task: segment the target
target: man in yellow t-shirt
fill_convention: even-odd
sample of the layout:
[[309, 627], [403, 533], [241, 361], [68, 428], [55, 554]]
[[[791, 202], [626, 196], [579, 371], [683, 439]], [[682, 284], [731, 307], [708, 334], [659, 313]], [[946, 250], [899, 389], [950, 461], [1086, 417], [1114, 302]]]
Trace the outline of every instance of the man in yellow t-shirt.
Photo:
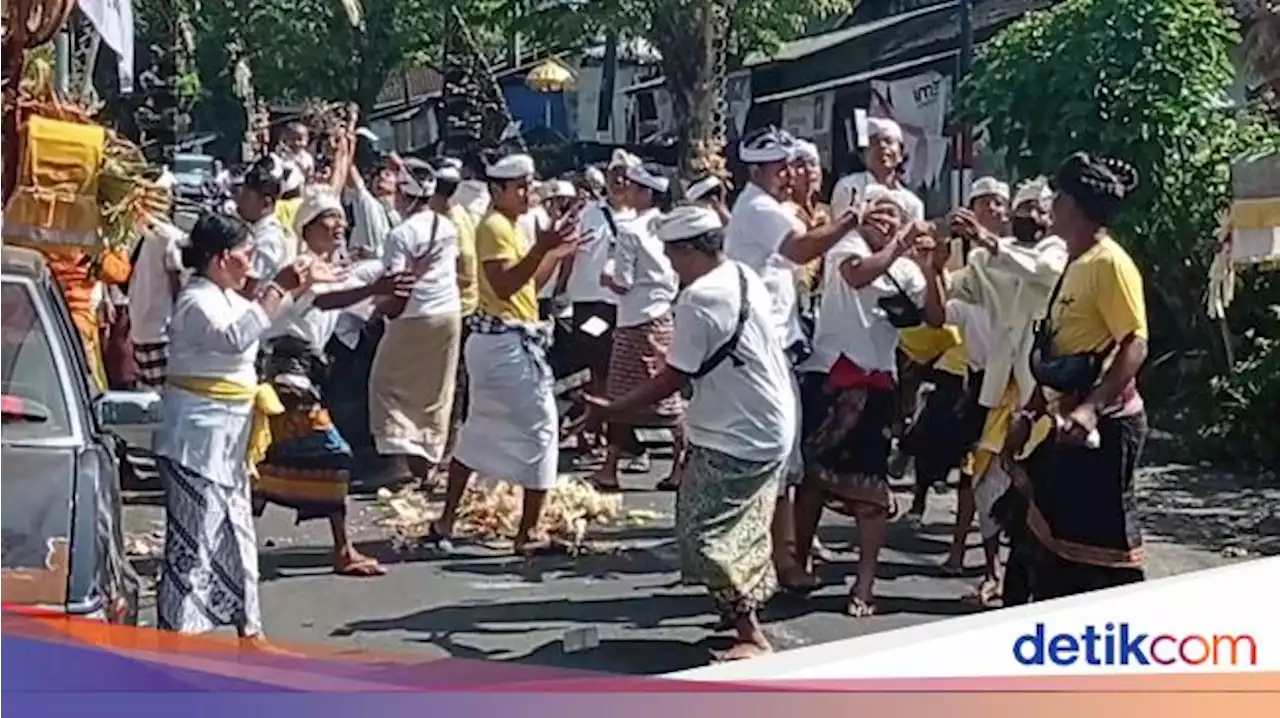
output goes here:
[[469, 409], [458, 434], [448, 478], [446, 500], [440, 519], [431, 525], [430, 538], [447, 548], [455, 523], [459, 503], [472, 476], [477, 473], [487, 478], [513, 482], [523, 488], [522, 518], [514, 539], [515, 552], [528, 556], [551, 546], [546, 538], [534, 534], [546, 496], [557, 480], [559, 415], [553, 392], [553, 379], [546, 355], [546, 335], [538, 321], [537, 289], [553, 275], [558, 265], [576, 246], [578, 217], [570, 212], [530, 242], [523, 237], [515, 221], [529, 210], [529, 191], [536, 167], [527, 155], [511, 155], [485, 169], [493, 207], [476, 230], [475, 241], [477, 305], [468, 322], [469, 332], [464, 357], [469, 376]]
[[1130, 335], [1147, 341], [1148, 331], [1142, 275], [1130, 256], [1115, 240], [1108, 236], [1103, 238], [1072, 262], [1063, 280], [1059, 294], [1052, 308], [1053, 348], [1056, 355], [1102, 352], [1111, 349]]

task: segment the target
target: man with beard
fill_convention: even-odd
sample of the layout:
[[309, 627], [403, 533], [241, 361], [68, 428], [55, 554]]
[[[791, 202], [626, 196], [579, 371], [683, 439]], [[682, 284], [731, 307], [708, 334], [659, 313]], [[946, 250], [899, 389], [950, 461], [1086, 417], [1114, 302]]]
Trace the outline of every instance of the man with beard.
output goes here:
[[[949, 298], [977, 305], [986, 313], [991, 330], [985, 374], [978, 395], [978, 404], [988, 410], [981, 437], [977, 443], [973, 468], [975, 507], [966, 506], [957, 519], [956, 537], [947, 565], [961, 567], [964, 538], [976, 508], [986, 548], [992, 552], [1000, 530], [990, 515], [992, 505], [1007, 489], [1011, 480], [992, 460], [1002, 449], [1013, 417], [1030, 399], [1036, 383], [1028, 363], [1034, 341], [1033, 323], [1045, 313], [1050, 295], [1067, 262], [1067, 247], [1061, 238], [1049, 235], [1052, 194], [1043, 178], [1022, 184], [1013, 197], [1012, 238], [998, 236], [980, 222], [974, 211], [961, 209], [954, 216], [953, 225], [978, 246], [971, 253], [967, 269], [951, 289]], [[1013, 536], [1016, 545], [1004, 580], [1003, 601], [1006, 606], [1027, 601], [1027, 594], [1017, 536]], [[979, 587], [979, 598], [988, 599], [994, 595], [994, 576]]]

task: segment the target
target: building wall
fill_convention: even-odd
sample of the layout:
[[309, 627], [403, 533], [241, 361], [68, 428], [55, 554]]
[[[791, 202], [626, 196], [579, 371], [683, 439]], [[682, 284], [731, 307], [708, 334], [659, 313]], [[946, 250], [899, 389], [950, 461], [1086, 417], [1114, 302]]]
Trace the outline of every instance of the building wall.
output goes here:
[[620, 62], [615, 73], [614, 90], [611, 105], [611, 117], [608, 130], [597, 131], [598, 106], [603, 78], [603, 67], [599, 65], [587, 65], [576, 68], [577, 79], [573, 91], [568, 94], [567, 101], [571, 109], [572, 129], [577, 140], [605, 144], [623, 144], [629, 141], [628, 130], [634, 109], [630, 98], [622, 93], [623, 89], [637, 82], [648, 73], [648, 69], [642, 66]]

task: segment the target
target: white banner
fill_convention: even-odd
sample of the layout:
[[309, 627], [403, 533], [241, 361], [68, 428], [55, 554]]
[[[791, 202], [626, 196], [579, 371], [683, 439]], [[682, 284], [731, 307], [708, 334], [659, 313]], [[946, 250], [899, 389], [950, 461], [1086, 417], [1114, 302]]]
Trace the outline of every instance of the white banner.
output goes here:
[[125, 93], [132, 92], [134, 76], [134, 20], [132, 0], [79, 0], [78, 5], [80, 9], [94, 26], [104, 43], [116, 54], [118, 61], [118, 76], [121, 91]]
[[888, 82], [871, 81], [872, 94], [870, 116], [894, 119], [903, 128], [905, 151], [908, 159], [906, 169], [907, 184], [911, 187], [932, 186], [940, 177], [950, 146], [950, 139], [943, 134], [951, 97], [952, 79], [937, 72], [927, 72], [906, 79]]

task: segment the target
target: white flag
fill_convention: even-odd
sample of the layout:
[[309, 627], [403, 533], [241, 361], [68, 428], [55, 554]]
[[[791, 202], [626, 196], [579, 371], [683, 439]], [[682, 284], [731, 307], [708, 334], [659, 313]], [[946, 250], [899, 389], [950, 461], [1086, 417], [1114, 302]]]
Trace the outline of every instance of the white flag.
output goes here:
[[118, 56], [118, 76], [121, 91], [127, 93], [133, 91], [134, 71], [134, 21], [132, 0], [79, 0], [79, 7], [93, 25], [103, 41]]

